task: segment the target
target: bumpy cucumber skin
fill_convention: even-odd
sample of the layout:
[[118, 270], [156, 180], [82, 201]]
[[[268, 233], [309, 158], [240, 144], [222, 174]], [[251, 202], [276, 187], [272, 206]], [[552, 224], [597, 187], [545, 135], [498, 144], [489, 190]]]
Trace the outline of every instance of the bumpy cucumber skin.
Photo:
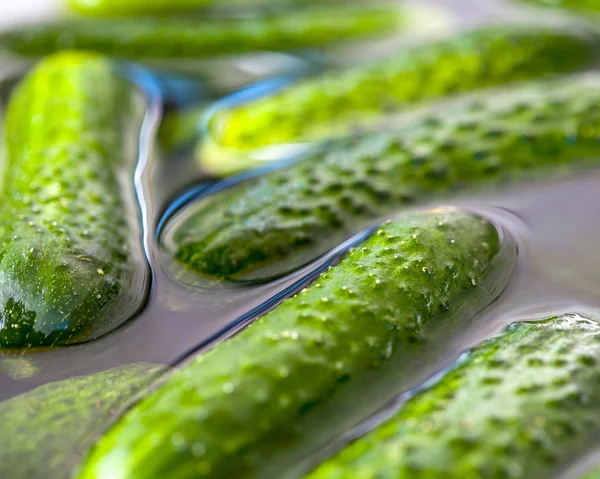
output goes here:
[[238, 335], [192, 361], [128, 413], [100, 441], [92, 451], [79, 478], [88, 479], [105, 477], [134, 479], [167, 477], [188, 478], [253, 478], [282, 477], [292, 463], [319, 448], [395, 396], [411, 380], [416, 370], [431, 363], [433, 356], [484, 307], [501, 293], [514, 267], [508, 245], [502, 241], [495, 227], [480, 217], [456, 210], [409, 215], [383, 226], [381, 230], [324, 275], [318, 282], [255, 322]]
[[420, 394], [406, 404], [397, 415], [320, 466], [306, 479], [420, 479], [464, 479], [468, 478], [491, 479], [517, 478], [544, 479], [551, 477], [583, 456], [599, 437], [600, 415], [600, 328], [597, 322], [577, 315], [568, 315], [539, 323], [525, 323], [514, 326], [499, 337], [486, 343], [472, 352], [466, 361], [431, 389]]
[[34, 26], [0, 35], [0, 47], [12, 53], [28, 56], [40, 56], [66, 49], [89, 50], [113, 56], [142, 59], [147, 58], [194, 58], [214, 55], [262, 50], [283, 50], [295, 48], [322, 46], [336, 41], [380, 35], [394, 30], [399, 24], [398, 10], [390, 8], [341, 8], [316, 8], [252, 19], [231, 20], [173, 19], [155, 19], [151, 18], [102, 20], [74, 19], [55, 24]]
[[374, 220], [403, 206], [430, 201], [436, 196], [549, 174], [575, 167], [597, 157], [600, 150], [598, 131], [600, 127], [600, 76], [582, 75], [563, 79], [534, 83], [505, 93], [487, 92], [452, 108], [426, 115], [412, 126], [399, 128], [389, 133], [359, 136], [335, 142], [296, 164], [240, 185], [215, 198], [209, 205], [199, 203], [174, 232], [172, 244], [165, 244], [183, 266], [199, 273], [224, 277], [246, 276], [258, 268], [278, 262], [280, 273], [290, 270], [315, 258]]
[[111, 65], [103, 58], [81, 53], [63, 53], [44, 60], [23, 80], [10, 99], [5, 124], [5, 169], [2, 180], [3, 198], [0, 213], [0, 346], [12, 348], [53, 345], [76, 341], [109, 330], [125, 320], [139, 308], [145, 299], [145, 277], [147, 270], [137, 233], [132, 231], [127, 218], [135, 202], [132, 192], [125, 193], [118, 180], [119, 171], [126, 170], [126, 135], [135, 119], [133, 113], [133, 87], [114, 75]]
[[275, 144], [312, 140], [349, 130], [372, 117], [401, 110], [410, 104], [458, 93], [551, 74], [576, 70], [590, 64], [598, 45], [597, 40], [580, 36], [568, 29], [530, 26], [526, 27], [488, 28], [460, 34], [452, 39], [413, 48], [389, 59], [345, 71], [331, 73], [293, 85], [273, 95], [236, 108], [219, 112], [210, 120], [211, 134], [216, 142], [230, 148], [249, 149]]
[[0, 403], [0, 418], [3, 433], [0, 437], [0, 477], [14, 479], [64, 479], [70, 476], [80, 454], [94, 442], [96, 434], [112, 420], [118, 409], [124, 406], [127, 401], [158, 377], [161, 367], [147, 364], [136, 364], [85, 377], [79, 377], [48, 384], [10, 400]]

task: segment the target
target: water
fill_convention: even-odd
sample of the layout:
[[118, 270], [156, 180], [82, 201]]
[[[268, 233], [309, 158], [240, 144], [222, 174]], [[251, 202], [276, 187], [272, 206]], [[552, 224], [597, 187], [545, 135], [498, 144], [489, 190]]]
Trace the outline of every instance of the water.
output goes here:
[[[313, 263], [285, 277], [263, 284], [216, 284], [208, 280], [188, 276], [188, 285], [174, 277], [172, 260], [158, 247], [156, 229], [170, 220], [172, 214], [188, 200], [185, 195], [195, 183], [215, 188], [215, 183], [207, 183], [195, 161], [191, 150], [184, 150], [168, 156], [153, 148], [148, 140], [155, 133], [161, 108], [153, 92], [158, 86], [186, 85], [184, 97], [170, 97], [172, 104], [210, 103], [224, 93], [257, 78], [279, 72], [283, 64], [287, 71], [299, 72], [311, 67], [310, 61], [288, 55], [272, 54], [252, 61], [248, 58], [222, 66], [221, 70], [208, 77], [203, 70], [189, 77], [170, 78], [163, 75], [160, 85], [148, 77], [143, 77], [150, 107], [143, 128], [141, 141], [143, 162], [138, 165], [134, 180], [143, 212], [144, 245], [153, 268], [153, 283], [148, 306], [139, 316], [113, 332], [93, 342], [47, 351], [15, 353], [0, 353], [0, 402], [49, 382], [101, 371], [125, 364], [140, 362], [174, 365], [224, 339], [305, 286], [324, 269], [335, 263], [348, 247], [364, 239], [366, 232], [361, 233]], [[415, 387], [450, 364], [463, 351], [498, 332], [509, 323], [522, 319], [539, 318], [566, 312], [581, 312], [600, 308], [600, 260], [597, 256], [597, 239], [600, 235], [600, 215], [592, 214], [600, 204], [600, 171], [587, 171], [558, 180], [544, 180], [524, 186], [443, 202], [473, 209], [506, 226], [519, 241], [518, 267], [509, 288], [457, 342], [449, 345], [448, 352], [434, 369], [414, 378]], [[453, 27], [463, 27], [511, 16], [512, 12], [499, 1], [465, 0], [440, 0], [434, 4], [453, 8], [457, 14], [453, 21]], [[0, 97], [5, 100], [19, 68], [4, 65], [0, 71], [3, 79]], [[218, 82], [219, 75], [232, 81], [227, 85]]]

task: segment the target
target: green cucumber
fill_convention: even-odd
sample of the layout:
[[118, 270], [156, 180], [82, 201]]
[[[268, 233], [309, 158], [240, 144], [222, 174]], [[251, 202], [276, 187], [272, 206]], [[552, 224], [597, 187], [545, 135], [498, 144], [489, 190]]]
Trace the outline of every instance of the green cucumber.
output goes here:
[[592, 11], [600, 11], [600, 0], [521, 0], [529, 3], [538, 4], [544, 6], [574, 10], [591, 12]]
[[433, 212], [408, 215], [382, 226], [380, 230], [303, 292], [279, 306], [234, 337], [191, 361], [121, 418], [93, 449], [79, 478], [133, 479], [170, 477], [185, 478], [282, 478], [288, 467], [304, 455], [318, 449], [363, 418], [371, 414], [405, 388], [429, 373], [438, 355], [446, 349], [475, 316], [502, 292], [514, 268], [514, 244], [511, 237], [502, 236], [496, 228], [480, 216], [452, 209], [440, 209]]
[[398, 27], [400, 18], [398, 10], [391, 7], [371, 7], [349, 8], [341, 6], [336, 8], [319, 7], [301, 10], [297, 12], [243, 19], [177, 18], [154, 18], [105, 20], [89, 19], [71, 19], [52, 24], [23, 27], [0, 35], [0, 48], [12, 53], [28, 56], [41, 56], [64, 49], [89, 50], [114, 56], [140, 59], [193, 58], [232, 53], [239, 53], [261, 50], [285, 50], [295, 48], [322, 46], [338, 41], [388, 34]]
[[103, 58], [83, 53], [64, 53], [42, 60], [17, 87], [10, 98], [5, 121], [5, 163], [0, 182], [3, 194], [0, 212], [0, 346], [11, 348], [54, 345], [81, 341], [108, 332], [137, 312], [146, 300], [149, 272], [142, 250], [138, 219], [139, 213], [131, 181], [123, 180], [123, 173], [132, 175], [136, 157], [137, 128], [144, 112], [136, 112], [133, 85], [114, 74], [112, 64]]
[[192, 108], [178, 110], [171, 112], [163, 118], [158, 135], [158, 139], [161, 146], [167, 150], [172, 150], [182, 146], [193, 144], [200, 134], [200, 128], [205, 112], [205, 107], [194, 107]]
[[537, 323], [523, 323], [510, 327], [505, 333], [474, 350], [462, 364], [430, 389], [409, 400], [395, 416], [317, 468], [307, 479], [426, 479], [502, 479], [509, 478], [544, 479], [555, 477], [591, 449], [600, 437], [600, 326], [597, 321], [574, 315], [566, 315]]
[[584, 475], [581, 479], [600, 479], [600, 471], [599, 469], [595, 469], [590, 472]]
[[282, 274], [309, 262], [380, 217], [405, 206], [430, 201], [438, 196], [552, 174], [596, 162], [600, 153], [600, 76], [589, 74], [534, 83], [508, 90], [486, 92], [425, 114], [407, 125], [382, 134], [366, 134], [329, 143], [319, 151], [290, 166], [248, 181], [189, 207], [164, 237], [163, 244], [179, 263], [192, 271], [213, 276], [231, 278]]
[[81, 14], [96, 17], [111, 17], [136, 16], [145, 14], [154, 15], [160, 15], [191, 12], [208, 8], [238, 9], [243, 8], [272, 7], [277, 8], [285, 6], [297, 6], [327, 3], [342, 3], [334, 0], [221, 0], [103, 0], [67, 0], [68, 6], [74, 11]]
[[408, 105], [448, 95], [556, 73], [574, 71], [590, 65], [597, 56], [598, 38], [594, 36], [584, 36], [570, 28], [534, 26], [491, 27], [460, 34], [450, 39], [416, 47], [370, 65], [325, 74], [288, 87], [270, 96], [235, 107], [217, 112], [211, 119], [209, 145], [213, 142], [228, 148], [246, 150], [277, 144], [309, 141], [349, 131], [373, 119], [402, 110]]
[[0, 419], [3, 433], [0, 437], [0, 477], [14, 479], [63, 479], [70, 477], [79, 455], [92, 445], [98, 433], [132, 397], [157, 378], [162, 368], [146, 364], [135, 364], [84, 377], [78, 377], [44, 385], [32, 391], [0, 403]]

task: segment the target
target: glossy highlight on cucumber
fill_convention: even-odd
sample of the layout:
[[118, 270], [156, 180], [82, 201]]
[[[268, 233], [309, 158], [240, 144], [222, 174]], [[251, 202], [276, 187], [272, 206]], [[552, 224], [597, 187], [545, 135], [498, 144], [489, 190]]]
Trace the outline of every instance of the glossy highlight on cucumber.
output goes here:
[[[0, 206], [0, 347], [20, 348], [74, 343], [106, 333], [135, 314], [145, 302], [148, 284], [148, 267], [143, 254], [138, 222], [139, 213], [131, 179], [137, 158], [137, 130], [143, 112], [136, 113], [136, 92], [130, 84], [115, 74], [112, 64], [106, 59], [90, 54], [69, 52], [50, 57], [41, 62], [23, 79], [11, 96], [5, 120], [4, 167], [1, 180], [3, 200]], [[120, 179], [125, 172], [130, 185]]]
[[395, 416], [317, 468], [307, 479], [379, 478], [384, 479], [461, 479], [473, 477], [484, 479], [524, 478], [532, 479], [556, 477], [594, 446], [600, 426], [600, 326], [597, 321], [573, 313], [537, 323], [523, 323], [512, 326], [505, 333], [474, 350], [462, 364], [429, 390], [421, 393], [404, 405]]
[[147, 364], [134, 364], [84, 377], [78, 377], [47, 384], [16, 397], [0, 403], [0, 418], [3, 433], [0, 437], [0, 477], [14, 479], [63, 479], [70, 477], [79, 455], [92, 445], [98, 433], [112, 420], [119, 409], [158, 377], [162, 367]]
[[252, 478], [281, 477], [288, 468], [385, 404], [421, 376], [479, 313], [502, 293], [515, 267], [515, 245], [513, 237], [478, 215], [459, 210], [442, 208], [430, 212], [410, 214], [389, 222], [312, 285], [253, 323], [245, 330], [187, 364], [122, 417], [93, 448], [79, 477], [85, 479], [110, 477], [134, 479], [166, 477], [189, 478]]
[[315, 259], [380, 217], [400, 208], [432, 201], [437, 198], [454, 196], [461, 191], [475, 191], [528, 180], [564, 174], [579, 167], [596, 164], [600, 150], [600, 77], [594, 73], [532, 83], [518, 87], [485, 92], [427, 112], [410, 123], [386, 133], [366, 134], [331, 142], [293, 165], [245, 182], [187, 207], [173, 223], [172, 233], [164, 236], [164, 246], [182, 266], [193, 272], [216, 277], [253, 279], [274, 276], [291, 271]]
[[388, 34], [400, 25], [399, 11], [390, 7], [335, 7], [319, 7], [246, 19], [174, 18], [113, 19], [109, 20], [75, 18], [52, 24], [23, 27], [0, 35], [0, 47], [10, 53], [26, 56], [40, 56], [66, 49], [86, 50], [119, 57], [147, 59], [197, 58], [225, 54], [265, 50], [284, 50], [299, 48], [324, 46], [334, 42]]
[[[590, 65], [597, 56], [598, 38], [591, 34], [581, 34], [581, 28], [549, 26], [516, 26], [492, 27], [458, 34], [450, 39], [415, 47], [369, 65], [329, 73], [300, 82], [270, 96], [236, 107], [219, 111], [210, 119], [209, 141], [228, 148], [246, 150], [284, 143], [304, 142], [350, 131], [372, 119], [403, 110], [409, 105], [453, 94], [580, 69]], [[219, 162], [217, 157], [210, 162]]]

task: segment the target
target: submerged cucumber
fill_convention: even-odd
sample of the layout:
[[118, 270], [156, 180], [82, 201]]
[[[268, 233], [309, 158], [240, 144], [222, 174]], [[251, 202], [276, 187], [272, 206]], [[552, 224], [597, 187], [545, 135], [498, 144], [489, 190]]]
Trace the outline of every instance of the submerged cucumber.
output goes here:
[[600, 437], [600, 326], [598, 322], [573, 314], [537, 323], [523, 323], [510, 327], [504, 334], [474, 350], [462, 364], [429, 390], [421, 393], [411, 400], [391, 419], [326, 462], [306, 478], [317, 479], [377, 478], [382, 479], [503, 479], [507, 478], [544, 479], [554, 477], [591, 449]]
[[291, 166], [244, 183], [190, 207], [180, 224], [162, 241], [182, 265], [196, 272], [223, 277], [266, 275], [265, 270], [255, 272], [256, 268], [270, 267], [269, 275], [289, 271], [317, 257], [376, 219], [403, 206], [432, 200], [435, 196], [553, 173], [596, 161], [600, 153], [600, 75], [582, 75], [564, 79], [540, 82], [502, 92], [494, 91], [457, 102], [458, 106], [435, 110], [410, 127], [397, 128], [389, 133], [365, 135], [330, 143], [320, 151]]
[[174, 18], [156, 19], [151, 18], [103, 20], [73, 19], [54, 24], [25, 27], [0, 35], [0, 48], [16, 54], [31, 56], [41, 56], [60, 50], [69, 49], [90, 50], [114, 56], [143, 59], [158, 58], [192, 58], [260, 50], [282, 50], [295, 48], [320, 46], [341, 40], [386, 34], [395, 29], [399, 24], [398, 10], [390, 7], [330, 8], [320, 7], [264, 17], [234, 20]]
[[589, 65], [595, 57], [599, 43], [597, 38], [581, 36], [570, 28], [527, 26], [496, 27], [460, 34], [454, 38], [404, 51], [392, 58], [340, 72], [329, 73], [291, 86], [273, 95], [235, 108], [222, 110], [214, 115], [210, 124], [211, 141], [229, 148], [249, 149], [275, 144], [312, 140], [336, 133], [346, 132], [374, 117], [381, 117], [383, 112], [390, 114], [417, 102], [494, 85], [579, 69]]
[[427, 373], [438, 355], [442, 354], [479, 311], [500, 295], [513, 269], [514, 247], [511, 237], [504, 240], [495, 227], [479, 216], [450, 209], [409, 215], [381, 227], [378, 232], [305, 291], [288, 300], [236, 336], [189, 363], [124, 416], [93, 448], [80, 478], [114, 478], [282, 478], [291, 464], [321, 447]]
[[156, 378], [162, 368], [146, 364], [136, 364], [85, 377], [79, 377], [48, 384], [4, 402], [0, 403], [0, 421], [2, 428], [0, 439], [0, 477], [14, 479], [63, 479], [70, 477], [79, 455], [92, 445], [98, 433], [131, 398]]
[[129, 135], [138, 125], [140, 115], [135, 115], [133, 86], [113, 73], [111, 64], [103, 58], [88, 54], [66, 53], [44, 59], [18, 86], [10, 99], [5, 121], [5, 164], [1, 184], [3, 195], [0, 211], [0, 344], [5, 347], [26, 347], [73, 342], [105, 333], [130, 317], [142, 306], [146, 296], [148, 268], [143, 256], [140, 231], [129, 220], [137, 221], [138, 213], [133, 188], [120, 185], [120, 174], [134, 171], [137, 135]]
[[167, 14], [193, 11], [209, 7], [227, 8], [236, 9], [242, 7], [277, 7], [293, 5], [305, 5], [327, 3], [336, 3], [336, 0], [326, 0], [322, 1], [316, 0], [67, 0], [69, 7], [76, 12], [86, 15], [98, 17], [111, 17], [134, 16], [142, 14]]

